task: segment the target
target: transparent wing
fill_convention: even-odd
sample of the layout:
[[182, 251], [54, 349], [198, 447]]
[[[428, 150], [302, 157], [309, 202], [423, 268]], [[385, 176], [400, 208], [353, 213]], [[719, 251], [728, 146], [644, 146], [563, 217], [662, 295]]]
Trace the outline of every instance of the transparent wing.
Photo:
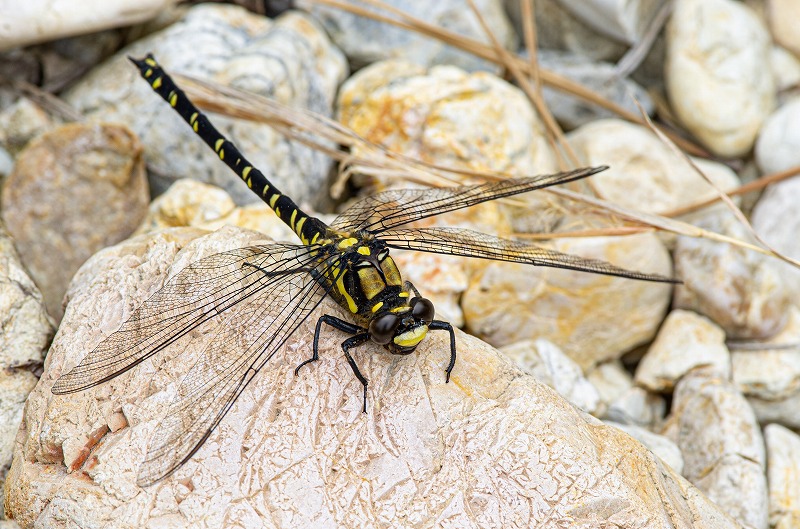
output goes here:
[[[317, 259], [306, 246], [285, 244], [248, 247], [212, 255], [186, 267], [134, 311], [128, 320], [115, 332], [106, 338], [75, 367], [57, 380], [52, 390], [56, 394], [77, 392], [99, 384], [117, 376], [157, 353], [205, 322], [223, 313], [243, 300], [282, 280], [282, 276], [295, 270], [308, 269]], [[261, 270], [243, 264], [247, 262], [257, 265]]]
[[480, 184], [438, 189], [410, 189], [392, 190], [367, 197], [353, 205], [335, 219], [331, 226], [336, 229], [346, 231], [364, 230], [374, 233], [378, 233], [424, 218], [472, 206], [480, 203], [584, 178], [608, 168], [604, 166], [577, 169], [573, 171], [522, 178], [518, 178]]
[[[150, 441], [147, 455], [138, 473], [137, 482], [140, 486], [147, 486], [168, 476], [192, 457], [223, 418], [244, 389], [287, 339], [319, 304], [326, 294], [326, 287], [306, 271], [282, 275], [280, 281], [270, 282], [269, 288], [262, 288], [229, 311], [219, 327], [219, 332], [203, 351], [198, 360], [181, 382], [176, 395]], [[316, 272], [323, 275], [326, 271], [318, 266]]]
[[524, 242], [505, 239], [482, 233], [459, 228], [434, 227], [415, 229], [396, 229], [387, 231], [381, 234], [381, 238], [390, 248], [407, 249], [433, 253], [481, 258], [542, 266], [554, 267], [655, 282], [679, 283], [680, 281], [656, 274], [650, 274], [633, 271], [622, 268], [605, 261], [581, 257], [552, 250]]

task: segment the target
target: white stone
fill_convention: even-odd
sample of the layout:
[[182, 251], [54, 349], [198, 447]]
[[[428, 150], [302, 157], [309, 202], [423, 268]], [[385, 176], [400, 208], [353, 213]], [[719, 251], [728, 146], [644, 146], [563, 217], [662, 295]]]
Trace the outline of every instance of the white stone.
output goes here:
[[658, 431], [663, 423], [666, 410], [666, 404], [663, 398], [659, 395], [649, 392], [642, 388], [632, 387], [624, 392], [618, 397], [609, 403], [605, 412], [602, 417], [605, 420], [609, 420], [620, 423], [634, 425], [654, 431]]
[[627, 44], [633, 44], [639, 40], [660, 6], [659, 0], [561, 0], [561, 3], [577, 17], [590, 27], [601, 33]]
[[[447, 45], [441, 40], [425, 36], [419, 33], [354, 14], [342, 9], [313, 2], [298, 2], [298, 7], [306, 9], [322, 23], [334, 42], [343, 50], [356, 68], [387, 59], [401, 59], [425, 66], [447, 64], [470, 70], [497, 70], [497, 66], [469, 53]], [[470, 8], [461, 0], [441, 0], [434, 2], [409, 2], [401, 0], [387, 0], [386, 4], [432, 25], [443, 27], [450, 31], [491, 46], [491, 41]], [[496, 38], [508, 50], [515, 50], [517, 38], [503, 9], [502, 0], [478, 0], [474, 3]]]
[[579, 366], [568, 357], [553, 343], [543, 339], [537, 340], [528, 340], [511, 344], [500, 349], [501, 352], [513, 360], [524, 371], [557, 391], [560, 395], [579, 408], [588, 413], [596, 415], [600, 411], [601, 400], [598, 391], [584, 376]]
[[777, 422], [793, 428], [800, 428], [800, 417], [797, 412], [800, 401], [800, 348], [796, 347], [800, 340], [800, 309], [793, 305], [789, 311], [788, 321], [778, 334], [756, 343], [761, 348], [737, 350], [735, 344], [732, 347], [732, 367], [733, 379], [740, 391], [745, 393], [761, 423]]
[[800, 37], [797, 30], [800, 19], [800, 4], [794, 0], [766, 0], [766, 13], [772, 35], [776, 41], [784, 47], [788, 49], [797, 56], [800, 57]]
[[[606, 360], [616, 358], [637, 345], [652, 339], [665, 314], [671, 290], [670, 284], [639, 281], [552, 268], [483, 261], [473, 264], [474, 272], [462, 301], [467, 328], [496, 346], [501, 346], [527, 339], [545, 338], [553, 342], [584, 369]], [[669, 254], [654, 233], [623, 237], [564, 238], [554, 241], [552, 247], [561, 252], [609, 261], [628, 269], [671, 276]]]
[[684, 464], [682, 454], [676, 444], [664, 436], [653, 433], [647, 429], [632, 425], [624, 424], [611, 421], [604, 421], [604, 423], [619, 429], [625, 432], [641, 443], [658, 456], [678, 474], [682, 474]]
[[23, 2], [14, 2], [1, 6], [4, 11], [0, 24], [0, 51], [75, 35], [90, 33], [105, 29], [132, 25], [152, 18], [172, 4], [176, 3], [175, 0], [146, 0], [138, 1], [133, 4], [125, 0], [31, 0]]
[[[186, 340], [112, 381], [68, 397], [50, 395], [51, 384], [129, 315], [167, 276], [170, 264], [177, 269], [204, 255], [256, 241], [260, 234], [229, 228], [190, 242], [199, 230], [181, 228], [135, 238], [95, 255], [76, 276], [62, 325], [50, 351], [46, 371], [28, 401], [26, 417], [8, 479], [6, 509], [23, 527], [122, 526], [335, 528], [451, 525], [465, 527], [549, 525], [555, 518], [579, 527], [613, 524], [627, 529], [658, 521], [658, 527], [690, 526], [720, 529], [738, 526], [699, 492], [627, 435], [594, 421], [482, 342], [457, 331], [459, 357], [448, 385], [442, 372], [450, 355], [448, 333], [431, 333], [412, 356], [394, 357], [369, 344], [353, 353], [370, 384], [367, 414], [362, 413], [361, 387], [341, 354], [342, 333], [327, 329], [320, 337], [320, 360], [294, 377], [293, 366], [309, 354], [315, 321], [323, 312], [347, 316], [331, 302], [323, 303], [245, 389], [225, 418], [191, 460], [171, 476], [143, 490], [133, 481], [148, 440], [178, 381], [193, 368], [203, 344], [218, 328], [200, 328]], [[68, 474], [61, 456], [85, 447], [86, 439], [98, 432], [105, 432], [82, 467]], [[131, 425], [114, 432], [106, 431], [112, 413], [121, 409]], [[263, 316], [281, 309], [266, 303]]]
[[800, 526], [800, 436], [788, 429], [776, 424], [769, 424], [764, 430], [764, 436], [766, 444], [766, 452], [768, 464], [767, 471], [769, 490], [769, 517], [770, 527], [777, 529], [790, 529]]
[[728, 157], [742, 156], [751, 149], [762, 123], [773, 109], [775, 100], [774, 83], [769, 62], [770, 40], [764, 25], [749, 8], [734, 0], [676, 0], [667, 29], [667, 59], [665, 67], [665, 78], [668, 95], [676, 115], [687, 129], [717, 155]]
[[709, 498], [747, 528], [766, 529], [768, 525], [768, 502], [765, 466], [764, 440], [754, 413], [744, 397], [730, 382], [700, 368], [681, 379], [676, 387], [671, 415], [665, 428], [665, 435], [676, 442], [684, 458], [684, 476], [707, 494]]
[[[617, 119], [593, 121], [568, 134], [569, 141], [583, 162], [589, 165], [609, 165], [609, 169], [592, 177], [590, 183], [600, 197], [627, 207], [651, 213], [661, 213], [695, 202], [718, 196], [715, 190], [683, 159], [679, 157], [653, 133], [645, 127]], [[741, 183], [732, 170], [722, 164], [707, 160], [693, 159], [710, 180], [723, 190], [733, 189]]]
[[[676, 286], [673, 306], [694, 311], [706, 316], [724, 329], [728, 338], [750, 339], [769, 336], [779, 331], [786, 321], [790, 298], [779, 269], [774, 259], [741, 247], [706, 239], [681, 236], [677, 238], [674, 254], [676, 276], [684, 282]], [[702, 228], [748, 242], [752, 242], [752, 236], [727, 209], [715, 208], [694, 223]]]
[[762, 128], [757, 141], [755, 149], [756, 160], [760, 169], [765, 173], [773, 173], [786, 170], [800, 165], [800, 122], [800, 98], [794, 98], [786, 103], [769, 116]]
[[795, 56], [783, 47], [777, 46], [772, 46], [770, 54], [770, 63], [776, 85], [775, 88], [778, 93], [785, 91], [789, 91], [800, 83], [800, 58]]
[[670, 392], [681, 377], [696, 367], [709, 366], [723, 378], [730, 378], [731, 364], [730, 354], [725, 344], [725, 332], [709, 320], [693, 312], [678, 309], [670, 312], [659, 330], [658, 335], [637, 367], [635, 378], [637, 384], [655, 392]]
[[[125, 56], [140, 57], [151, 51], [168, 73], [189, 75], [273, 98], [281, 103], [330, 116], [337, 86], [346, 75], [347, 67], [343, 54], [332, 45], [322, 29], [308, 16], [292, 11], [273, 21], [232, 5], [203, 4], [194, 6], [177, 22], [132, 44], [85, 76], [64, 95], [65, 99], [92, 120], [124, 123], [138, 135], [145, 147], [147, 162], [158, 169], [158, 177], [151, 176], [151, 184], [157, 195], [178, 179], [190, 177], [225, 188], [239, 205], [260, 200], [248, 188], [152, 89]], [[323, 154], [280, 135], [267, 125], [213, 114], [210, 118], [217, 128], [239, 147], [243, 154], [284, 192], [298, 202], [315, 203], [327, 197], [327, 180], [331, 160]]]

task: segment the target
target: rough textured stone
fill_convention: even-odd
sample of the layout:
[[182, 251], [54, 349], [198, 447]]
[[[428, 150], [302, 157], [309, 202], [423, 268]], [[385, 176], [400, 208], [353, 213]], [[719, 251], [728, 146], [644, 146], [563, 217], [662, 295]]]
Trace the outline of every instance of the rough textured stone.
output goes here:
[[16, 157], [29, 141], [55, 126], [55, 120], [40, 107], [29, 99], [23, 97], [19, 99], [0, 113], [0, 144], [12, 157]]
[[[789, 427], [800, 428], [800, 418], [797, 412], [800, 401], [800, 347], [795, 347], [800, 341], [800, 309], [793, 305], [790, 310], [787, 323], [779, 333], [761, 342], [758, 350], [736, 350], [735, 345], [732, 354], [732, 365], [733, 379], [737, 386], [747, 397], [762, 424], [778, 422]], [[770, 350], [770, 344], [776, 347]]]
[[[729, 338], [756, 338], [769, 336], [780, 330], [786, 320], [790, 299], [774, 259], [740, 247], [705, 239], [680, 236], [677, 240], [674, 253], [676, 274], [684, 283], [675, 287], [674, 307], [692, 310], [708, 317], [724, 329]], [[729, 211], [716, 208], [694, 223], [705, 229], [749, 242], [753, 239], [741, 224]]]
[[485, 72], [468, 73], [455, 67], [439, 66], [428, 69], [403, 61], [384, 61], [363, 69], [351, 77], [340, 89], [338, 109], [340, 121], [367, 139], [419, 160], [461, 169], [501, 172], [514, 175], [530, 175], [555, 171], [555, 161], [544, 134], [544, 128], [527, 99], [521, 91], [495, 76]]
[[800, 436], [790, 430], [776, 424], [766, 425], [764, 432], [768, 465], [767, 470], [769, 489], [769, 519], [770, 527], [777, 529], [790, 529], [800, 526]]
[[[590, 165], [609, 165], [610, 169], [593, 176], [589, 182], [600, 197], [627, 207], [651, 213], [661, 213], [695, 202], [717, 196], [715, 190], [684, 160], [675, 155], [657, 136], [644, 127], [616, 119], [593, 121], [568, 135], [571, 144], [584, 162]], [[694, 163], [722, 190], [729, 190], [739, 186], [739, 180], [734, 172], [722, 164], [695, 158]]]
[[687, 128], [710, 149], [718, 155], [731, 157], [745, 155], [752, 147], [761, 125], [773, 108], [775, 101], [774, 84], [769, 62], [770, 40], [764, 25], [748, 7], [734, 0], [676, 0], [667, 29], [667, 60], [665, 68], [665, 77], [668, 94], [676, 115]]
[[[557, 345], [584, 369], [606, 360], [620, 357], [623, 353], [637, 345], [652, 339], [666, 311], [671, 290], [668, 284], [645, 282], [558, 269], [486, 261], [473, 264], [475, 271], [462, 301], [467, 327], [497, 347], [527, 339], [546, 338]], [[671, 263], [668, 253], [657, 236], [650, 234], [625, 237], [566, 238], [555, 241], [554, 248], [559, 251], [609, 261], [625, 268], [671, 276]]]
[[[654, 110], [653, 102], [645, 89], [633, 81], [619, 76], [614, 65], [610, 63], [590, 60], [579, 54], [549, 50], [541, 50], [537, 56], [540, 67], [544, 68], [578, 83], [634, 114], [638, 114], [640, 110], [636, 103], [640, 104], [649, 114]], [[548, 108], [562, 125], [569, 129], [575, 128], [598, 119], [617, 117], [614, 113], [558, 90], [543, 86], [543, 95]]]
[[598, 391], [584, 376], [579, 366], [568, 357], [553, 343], [543, 339], [522, 341], [503, 347], [500, 351], [511, 359], [524, 371], [554, 389], [563, 397], [582, 410], [595, 415], [600, 413], [601, 400]]
[[[426, 66], [446, 64], [470, 70], [497, 70], [497, 66], [468, 53], [447, 45], [438, 39], [426, 37], [418, 33], [350, 13], [344, 10], [314, 3], [300, 1], [297, 6], [306, 9], [321, 22], [333, 40], [344, 52], [356, 68], [386, 59], [400, 59]], [[425, 22], [487, 44], [491, 46], [491, 42], [465, 0], [442, 0], [435, 2], [410, 2], [399, 0], [390, 0], [385, 3]], [[502, 0], [477, 0], [475, 4], [495, 36], [506, 49], [515, 50], [517, 39], [503, 9]], [[365, 6], [360, 1], [356, 5]]]
[[684, 476], [701, 489], [724, 510], [746, 527], [756, 529], [767, 529], [768, 508], [764, 444], [760, 428], [752, 409], [739, 391], [728, 381], [715, 376], [713, 372], [704, 372], [702, 367], [680, 380], [676, 388], [672, 412], [665, 429], [665, 434], [677, 443], [685, 460]]
[[676, 473], [681, 474], [684, 466], [683, 457], [680, 450], [674, 442], [661, 435], [655, 434], [644, 428], [632, 425], [619, 423], [611, 421], [604, 421], [605, 424], [615, 427], [625, 432], [645, 446], [672, 468]]
[[637, 368], [635, 376], [636, 383], [652, 391], [660, 392], [671, 391], [680, 378], [696, 367], [712, 367], [722, 378], [730, 378], [731, 364], [730, 354], [725, 344], [725, 332], [707, 319], [691, 311], [673, 310], [667, 317], [659, 330], [658, 334]]
[[[409, 527], [429, 525], [525, 527], [559, 520], [579, 528], [612, 523], [619, 527], [738, 527], [695, 489], [628, 436], [592, 420], [478, 340], [457, 332], [459, 356], [450, 384], [445, 384], [443, 370], [449, 355], [447, 333], [432, 333], [411, 357], [394, 358], [368, 346], [354, 354], [370, 384], [367, 414], [361, 413], [361, 387], [340, 355], [341, 332], [322, 332], [319, 361], [295, 378], [291, 368], [308, 354], [315, 318], [322, 312], [340, 313], [338, 308], [326, 301], [246, 388], [223, 421], [193, 458], [172, 476], [145, 490], [135, 487], [134, 476], [149, 436], [175, 385], [191, 367], [208, 329], [198, 330], [181, 345], [92, 390], [62, 398], [49, 394], [54, 380], [110, 332], [164, 280], [171, 262], [176, 269], [206, 254], [252, 242], [257, 233], [228, 229], [188, 243], [197, 230], [180, 229], [135, 239], [97, 254], [76, 276], [64, 320], [49, 355], [43, 379], [30, 398], [7, 488], [6, 508], [23, 527], [138, 525], [257, 527]], [[91, 443], [90, 435], [104, 431], [121, 409], [130, 426], [104, 434], [81, 469], [68, 474], [62, 462]]]
[[49, 313], [58, 320], [62, 314], [62, 299], [68, 283], [79, 266], [97, 250], [120, 241], [131, 234], [144, 216], [149, 198], [141, 145], [132, 132], [124, 126], [108, 124], [69, 124], [49, 131], [30, 143], [18, 157], [13, 171], [3, 183], [2, 198], [2, 215], [24, 263], [43, 293]]
[[[32, 372], [43, 363], [45, 351], [53, 333], [53, 324], [47, 315], [41, 295], [21, 264], [11, 241], [0, 223], [0, 492], [4, 489], [5, 475], [11, 464], [14, 441], [23, 413], [25, 399], [38, 381]], [[0, 521], [4, 516], [0, 512]]]
[[[162, 175], [152, 181], [156, 193], [164, 191], [174, 180], [190, 177], [224, 187], [238, 204], [255, 203], [259, 199], [216, 156], [141, 78], [125, 56], [140, 57], [151, 51], [168, 72], [190, 75], [271, 97], [282, 103], [330, 115], [336, 88], [346, 73], [345, 59], [310, 17], [292, 11], [273, 22], [236, 6], [205, 4], [191, 8], [184, 17], [164, 30], [139, 40], [93, 70], [64, 95], [68, 101], [92, 119], [124, 123], [137, 133], [145, 147], [147, 162]], [[331, 160], [309, 148], [287, 140], [266, 125], [213, 115], [212, 122], [259, 168], [298, 203], [320, 201], [327, 193], [325, 183]]]
[[772, 173], [787, 170], [800, 165], [800, 106], [800, 98], [794, 98], [772, 113], [765, 122], [759, 134], [755, 149], [756, 160], [760, 169], [765, 173]]

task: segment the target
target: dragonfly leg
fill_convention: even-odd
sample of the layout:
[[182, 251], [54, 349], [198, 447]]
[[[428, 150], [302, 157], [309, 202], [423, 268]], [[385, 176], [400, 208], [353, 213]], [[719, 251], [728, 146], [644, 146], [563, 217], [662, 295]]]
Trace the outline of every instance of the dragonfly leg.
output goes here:
[[451, 371], [453, 370], [456, 360], [456, 345], [454, 329], [450, 323], [438, 320], [434, 320], [427, 326], [431, 330], [447, 330], [450, 334], [450, 346], [451, 354], [449, 363], [446, 369], [446, 382], [449, 382]]
[[407, 291], [412, 291], [416, 297], [420, 298], [422, 297], [420, 293], [416, 287], [409, 281], [405, 281], [404, 284], [404, 289]]
[[363, 332], [345, 340], [341, 345], [347, 360], [356, 377], [361, 383], [363, 387], [363, 403], [362, 412], [367, 413], [366, 405], [368, 381], [361, 373], [355, 361], [349, 353], [349, 349], [359, 345], [369, 340], [371, 335], [367, 332]]
[[354, 335], [367, 332], [367, 330], [359, 326], [333, 316], [328, 315], [324, 315], [317, 320], [313, 341], [313, 352], [312, 357], [304, 361], [297, 366], [295, 370], [295, 375], [299, 375], [299, 370], [304, 366], [318, 360], [319, 356], [318, 349], [318, 345], [322, 324], [325, 323], [341, 331]]

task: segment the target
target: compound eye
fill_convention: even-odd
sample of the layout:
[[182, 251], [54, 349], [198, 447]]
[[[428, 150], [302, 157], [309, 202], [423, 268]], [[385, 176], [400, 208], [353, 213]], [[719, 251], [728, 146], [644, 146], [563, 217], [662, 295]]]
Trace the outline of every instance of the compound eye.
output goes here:
[[400, 322], [400, 317], [396, 314], [385, 314], [371, 321], [369, 328], [370, 336], [373, 342], [382, 345], [386, 345], [391, 341]]
[[435, 310], [432, 302], [425, 298], [420, 298], [416, 297], [411, 299], [409, 303], [412, 308], [412, 315], [415, 320], [420, 320], [427, 324], [431, 323], [435, 314]]

